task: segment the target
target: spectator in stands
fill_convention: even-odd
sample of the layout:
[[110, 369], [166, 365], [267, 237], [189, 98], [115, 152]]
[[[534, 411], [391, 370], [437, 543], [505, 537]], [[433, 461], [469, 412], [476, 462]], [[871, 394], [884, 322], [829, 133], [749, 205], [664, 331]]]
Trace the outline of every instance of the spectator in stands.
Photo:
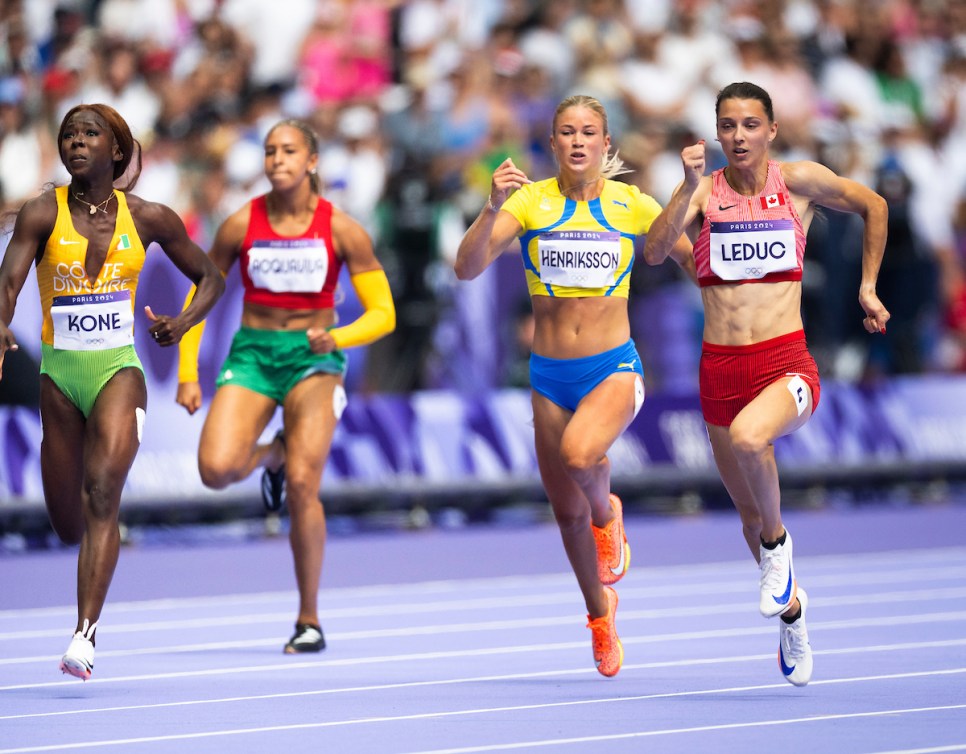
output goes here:
[[[286, 502], [292, 522], [290, 536], [299, 595], [295, 633], [285, 645], [285, 653], [319, 652], [326, 646], [316, 606], [326, 539], [326, 521], [318, 494], [334, 430], [347, 402], [342, 380], [348, 363], [343, 349], [368, 344], [394, 330], [396, 312], [386, 276], [361, 225], [319, 195], [317, 136], [302, 121], [282, 120], [269, 131], [264, 142], [264, 171], [272, 190], [249, 201], [220, 226], [208, 255], [225, 276], [238, 261], [244, 289], [243, 319], [217, 381], [217, 388], [202, 430], [197, 460], [203, 483], [219, 490], [262, 467], [262, 494], [267, 509], [278, 510]], [[177, 401], [193, 415], [202, 404], [197, 365], [202, 327], [195, 328], [183, 342]], [[358, 320], [336, 328], [335, 289], [344, 263], [365, 310]], [[283, 412], [283, 429], [268, 443], [257, 442], [280, 405]]]
[[3, 196], [0, 206], [11, 208], [19, 207], [27, 200], [36, 196], [56, 160], [56, 150], [50, 134], [39, 122], [30, 118], [26, 100], [27, 93], [21, 78], [12, 77], [0, 78], [0, 186]]
[[643, 255], [650, 264], [662, 263], [685, 231], [696, 237], [694, 253], [705, 312], [700, 378], [701, 404], [719, 473], [741, 517], [746, 542], [760, 564], [760, 612], [767, 617], [781, 615], [779, 661], [785, 679], [800, 686], [811, 680], [812, 659], [805, 622], [807, 595], [797, 584], [792, 562], [792, 538], [782, 525], [778, 473], [774, 453], [774, 440], [805, 425], [818, 403], [820, 386], [817, 368], [807, 349], [801, 314], [801, 283], [806, 233], [816, 204], [865, 218], [860, 304], [866, 315], [863, 324], [868, 333], [884, 332], [890, 315], [876, 294], [876, 282], [886, 242], [888, 212], [885, 200], [867, 187], [845, 178], [814, 162], [777, 163], [769, 158], [769, 149], [778, 129], [769, 93], [754, 84], [739, 81], [721, 90], [716, 104], [717, 136], [729, 164], [705, 177], [705, 146], [703, 140], [681, 151], [685, 177], [649, 232]]
[[120, 112], [131, 113], [128, 118], [134, 137], [143, 140], [150, 136], [161, 108], [159, 97], [146, 84], [140, 72], [138, 54], [134, 47], [119, 40], [112, 40], [99, 51], [103, 75], [93, 86], [87, 87], [81, 92], [81, 101], [107, 102]]
[[[163, 347], [174, 345], [190, 327], [200, 321], [223, 292], [224, 281], [199, 247], [190, 240], [179, 217], [170, 208], [127, 193], [134, 186], [140, 171], [140, 147], [120, 114], [104, 104], [78, 105], [66, 114], [58, 136], [61, 160], [71, 175], [71, 181], [26, 202], [20, 211], [0, 271], [0, 368], [5, 353], [19, 348], [9, 328], [17, 300], [30, 269], [35, 265], [43, 310], [40, 410], [44, 431], [41, 449], [41, 469], [46, 503], [52, 526], [62, 541], [80, 545], [77, 582], [78, 616], [76, 631], [60, 665], [64, 672], [87, 680], [93, 667], [95, 633], [117, 561], [120, 541], [118, 521], [122, 490], [140, 444], [147, 399], [143, 368], [133, 345], [134, 303], [138, 279], [148, 245], [156, 242], [183, 273], [197, 285], [197, 293], [179, 317], [157, 316], [145, 306], [153, 339]], [[127, 175], [125, 188], [114, 189], [114, 182]]]
[[260, 0], [223, 0], [219, 5], [218, 16], [230, 25], [252, 46], [252, 64], [249, 74], [249, 84], [259, 89], [275, 85], [293, 86], [297, 77], [299, 52], [304, 38], [313, 21], [318, 3], [314, 0], [288, 0], [284, 5], [285, 13], [280, 13], [278, 7]]
[[[559, 103], [551, 127], [551, 142], [558, 165], [558, 176], [534, 183], [508, 158], [495, 169], [487, 202], [460, 242], [455, 267], [457, 277], [466, 281], [477, 277], [519, 236], [535, 318], [530, 371], [536, 449], [542, 480], [556, 518], [566, 550], [585, 601], [598, 672], [613, 677], [622, 665], [623, 649], [615, 627], [617, 592], [611, 587], [628, 569], [630, 550], [624, 533], [621, 500], [610, 491], [609, 449], [634, 418], [644, 401], [643, 367], [630, 333], [627, 303], [629, 270], [635, 253], [633, 238], [646, 232], [661, 209], [657, 202], [631, 185], [612, 180], [624, 167], [612, 152], [606, 111], [597, 99], [577, 94]], [[686, 239], [674, 256], [685, 266], [691, 261]]]

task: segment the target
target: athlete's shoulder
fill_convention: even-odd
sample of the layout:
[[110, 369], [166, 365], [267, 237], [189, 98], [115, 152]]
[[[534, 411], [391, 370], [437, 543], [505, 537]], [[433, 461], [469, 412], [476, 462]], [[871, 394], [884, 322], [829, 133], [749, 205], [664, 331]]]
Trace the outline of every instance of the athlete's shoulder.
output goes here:
[[228, 216], [220, 225], [216, 234], [217, 239], [228, 245], [237, 247], [241, 245], [244, 240], [248, 230], [252, 213], [252, 206], [254, 199], [244, 203], [241, 207]]
[[176, 213], [170, 207], [162, 203], [145, 199], [137, 195], [126, 192], [118, 192], [123, 196], [129, 212], [139, 225], [145, 224], [149, 227], [153, 227], [157, 223], [162, 223], [170, 220], [171, 215]]
[[[56, 189], [49, 189], [26, 201], [18, 211], [12, 213], [16, 227], [20, 228], [36, 237], [46, 237], [53, 229], [58, 213], [58, 206]], [[6, 216], [2, 230], [8, 231]]]
[[518, 201], [526, 202], [535, 200], [543, 196], [550, 195], [559, 195], [559, 190], [556, 178], [553, 177], [525, 184], [515, 191], [511, 196], [519, 196]]
[[655, 201], [650, 195], [644, 192], [636, 185], [613, 179], [606, 179], [604, 185], [602, 192], [602, 196], [607, 195], [618, 199], [622, 198], [633, 203], [643, 203], [648, 204]]
[[40, 194], [25, 201], [18, 213], [29, 212], [34, 213], [54, 210], [56, 213], [57, 205], [57, 194], [59, 189], [63, 193], [68, 187], [64, 186], [45, 190]]
[[633, 232], [646, 232], [655, 218], [660, 214], [662, 208], [658, 201], [635, 185], [609, 179], [605, 181], [600, 198], [602, 210], [614, 221], [618, 221], [619, 215], [612, 215], [611, 212], [623, 208], [633, 220]]
[[843, 179], [826, 166], [814, 161], [802, 160], [801, 161], [777, 163], [782, 180], [790, 193], [814, 199], [829, 191], [831, 187], [841, 185]]

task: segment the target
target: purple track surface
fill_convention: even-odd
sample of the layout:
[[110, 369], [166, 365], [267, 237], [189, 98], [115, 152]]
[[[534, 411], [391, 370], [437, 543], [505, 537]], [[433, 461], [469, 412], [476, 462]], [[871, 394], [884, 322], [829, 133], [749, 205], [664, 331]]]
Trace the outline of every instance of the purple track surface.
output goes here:
[[625, 665], [616, 679], [604, 679], [594, 669], [583, 607], [553, 524], [360, 534], [331, 538], [321, 594], [322, 618], [329, 649], [317, 656], [284, 656], [280, 650], [292, 629], [296, 600], [286, 539], [125, 546], [100, 625], [94, 677], [86, 683], [60, 674], [56, 667], [74, 626], [75, 549], [0, 555], [0, 753], [49, 751], [194, 752], [479, 752], [490, 751], [633, 752], [927, 752], [966, 751], [966, 505], [790, 511], [784, 518], [794, 537], [796, 574], [810, 596], [808, 624], [816, 664], [812, 684], [798, 689], [783, 681], [776, 662], [778, 624], [757, 612], [757, 569], [744, 546], [735, 513], [627, 518], [633, 565], [619, 588], [618, 628], [625, 647]]

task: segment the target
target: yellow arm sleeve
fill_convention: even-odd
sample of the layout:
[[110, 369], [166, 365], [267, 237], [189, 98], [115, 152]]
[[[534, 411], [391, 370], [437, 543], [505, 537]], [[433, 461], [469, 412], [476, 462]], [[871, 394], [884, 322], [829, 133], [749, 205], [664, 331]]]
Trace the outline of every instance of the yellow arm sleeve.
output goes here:
[[[198, 370], [198, 360], [201, 340], [205, 325], [205, 320], [202, 320], [183, 335], [179, 343], [179, 355], [178, 378], [179, 383], [199, 381]], [[191, 301], [197, 288], [193, 285], [187, 296], [182, 311], [186, 308]]]
[[395, 330], [396, 317], [393, 299], [387, 277], [382, 269], [358, 273], [351, 276], [351, 281], [365, 312], [353, 322], [341, 327], [334, 328], [331, 333], [339, 349], [369, 344]]

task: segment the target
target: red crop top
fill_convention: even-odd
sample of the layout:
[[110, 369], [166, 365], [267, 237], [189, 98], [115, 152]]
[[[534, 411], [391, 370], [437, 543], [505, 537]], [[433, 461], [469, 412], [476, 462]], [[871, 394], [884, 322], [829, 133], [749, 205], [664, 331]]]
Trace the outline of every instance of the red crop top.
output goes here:
[[244, 302], [283, 309], [317, 309], [332, 308], [342, 260], [335, 253], [331, 229], [332, 204], [320, 196], [312, 222], [304, 234], [295, 237], [281, 236], [272, 229], [269, 221], [265, 195], [252, 199], [250, 220], [240, 253], [240, 269], [244, 292]]
[[801, 281], [806, 238], [802, 222], [792, 202], [778, 163], [770, 160], [764, 191], [754, 196], [740, 195], [732, 189], [725, 178], [723, 168], [712, 173], [712, 188], [702, 227], [694, 246], [694, 255], [700, 287], [724, 284], [789, 281]]

